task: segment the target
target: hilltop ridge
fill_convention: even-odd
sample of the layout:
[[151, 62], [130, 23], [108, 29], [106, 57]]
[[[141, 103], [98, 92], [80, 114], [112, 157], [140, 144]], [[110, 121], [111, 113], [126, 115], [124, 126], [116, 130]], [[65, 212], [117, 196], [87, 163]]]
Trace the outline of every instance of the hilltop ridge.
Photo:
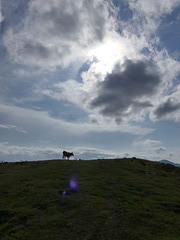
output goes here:
[[[23, 239], [30, 240], [34, 239], [45, 240], [45, 239], [52, 240], [56, 239], [103, 240], [111, 239], [116, 240], [159, 240], [180, 239], [180, 186], [179, 182], [180, 176], [180, 169], [168, 164], [164, 164], [141, 159], [102, 159], [104, 160], [81, 161], [53, 160], [49, 161], [27, 162], [0, 164], [0, 187], [1, 191], [0, 206], [0, 235], [2, 240], [19, 239]], [[76, 182], [77, 188], [72, 188], [69, 184], [70, 179]]]

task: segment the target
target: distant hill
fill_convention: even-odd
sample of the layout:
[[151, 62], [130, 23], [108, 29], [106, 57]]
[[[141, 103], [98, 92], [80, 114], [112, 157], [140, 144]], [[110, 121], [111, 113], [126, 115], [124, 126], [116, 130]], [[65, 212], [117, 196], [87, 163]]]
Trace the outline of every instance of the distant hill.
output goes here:
[[160, 163], [169, 164], [170, 164], [176, 167], [180, 167], [180, 164], [179, 164], [166, 160], [162, 159], [164, 160], [159, 161]]
[[165, 164], [135, 158], [133, 159], [108, 159], [87, 161], [65, 160], [57, 160], [33, 162], [1, 163], [0, 166], [0, 239], [5, 240], [32, 240], [36, 239], [41, 240], [111, 240], [161, 240], [180, 239], [180, 187], [179, 183], [180, 175], [180, 169], [169, 164]]

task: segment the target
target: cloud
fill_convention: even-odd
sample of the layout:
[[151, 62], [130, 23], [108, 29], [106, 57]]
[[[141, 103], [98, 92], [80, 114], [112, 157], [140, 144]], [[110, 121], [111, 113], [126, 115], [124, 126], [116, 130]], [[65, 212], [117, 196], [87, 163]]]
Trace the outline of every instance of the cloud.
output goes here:
[[[124, 124], [120, 127], [110, 123], [109, 123], [108, 127], [104, 121], [101, 125], [95, 124], [91, 124], [93, 123], [87, 121], [85, 122], [69, 122], [58, 118], [54, 118], [50, 116], [48, 112], [42, 111], [38, 111], [15, 106], [14, 105], [0, 104], [0, 112], [2, 119], [7, 122], [4, 125], [12, 126], [12, 122], [20, 127], [19, 128], [29, 133], [29, 138], [33, 135], [36, 140], [40, 138], [45, 140], [49, 139], [56, 140], [67, 141], [71, 139], [76, 141], [77, 137], [83, 136], [90, 132], [96, 133], [105, 132], [116, 132], [129, 133], [135, 135], [146, 135], [154, 130], [150, 128], [146, 128]], [[28, 137], [26, 135], [26, 141], [29, 141]]]
[[133, 142], [132, 147], [133, 151], [135, 155], [141, 158], [145, 158], [146, 159], [148, 155], [148, 159], [158, 161], [156, 160], [161, 160], [162, 156], [163, 153], [164, 157], [168, 157], [169, 153], [169, 149], [167, 149], [162, 145], [164, 145], [162, 141], [161, 140], [149, 139], [139, 139], [139, 138]]
[[168, 115], [169, 114], [171, 114], [180, 110], [180, 103], [178, 103], [171, 98], [170, 97], [167, 101], [159, 105], [156, 109], [154, 113], [157, 119], [163, 118], [164, 117]]
[[3, 23], [4, 18], [3, 14], [2, 16], [1, 7], [1, 0], [0, 2], [0, 28], [1, 26], [2, 21]]
[[41, 157], [48, 159], [48, 157], [52, 157], [54, 155], [58, 156], [58, 154], [60, 159], [62, 154], [62, 149], [53, 147], [45, 147], [29, 146], [25, 146], [11, 145], [7, 142], [3, 142], [1, 143], [0, 144], [0, 154], [1, 154], [5, 157], [10, 155], [10, 156], [14, 157], [11, 159], [16, 159], [20, 160], [20, 158], [26, 159], [28, 160], [32, 158], [34, 161], [34, 156], [37, 159]]
[[119, 154], [114, 152], [109, 151], [95, 148], [81, 147], [76, 147], [71, 150], [75, 153], [75, 158], [85, 159], [89, 160], [87, 159], [95, 159], [110, 158], [114, 158], [119, 157]]
[[171, 0], [173, 1], [165, 0], [153, 0], [150, 2], [147, 0], [139, 0], [135, 1], [131, 0], [129, 2], [131, 8], [137, 11], [142, 14], [146, 15], [148, 17], [152, 17], [157, 18], [163, 14], [167, 14], [172, 12], [172, 10], [180, 4], [179, 0]]
[[[159, 1], [152, 1], [152, 4], [147, 1], [129, 1], [129, 7], [133, 13], [133, 18], [125, 22], [121, 21], [118, 22], [122, 29], [121, 33], [116, 32], [116, 26], [117, 22], [115, 19], [116, 9], [112, 6], [111, 1], [93, 0], [94, 1], [81, 0], [77, 2], [67, 1], [46, 1], [39, 0], [35, 1], [30, 1], [23, 21], [24, 25], [13, 26], [9, 27], [3, 39], [10, 57], [16, 62], [23, 64], [27, 67], [31, 66], [44, 68], [50, 70], [55, 70], [57, 66], [66, 66], [76, 60], [87, 60], [87, 52], [91, 49], [98, 46], [105, 40], [109, 39], [113, 42], [120, 44], [118, 57], [121, 64], [126, 57], [133, 60], [126, 62], [115, 69], [104, 78], [98, 70], [100, 63], [96, 62], [91, 63], [89, 69], [81, 74], [81, 78], [82, 82], [70, 79], [64, 82], [60, 78], [58, 83], [48, 84], [48, 87], [44, 86], [39, 93], [52, 98], [58, 101], [64, 100], [75, 104], [89, 114], [96, 115], [97, 111], [102, 116], [114, 118], [117, 124], [131, 116], [137, 120], [142, 120], [145, 115], [159, 104], [159, 98], [164, 100], [165, 92], [178, 74], [180, 69], [178, 61], [173, 60], [165, 49], [161, 51], [156, 48], [159, 43], [158, 37], [153, 34], [153, 31], [158, 28], [157, 19], [159, 21], [164, 14], [169, 14], [178, 5], [178, 1], [163, 1], [164, 5]], [[154, 62], [161, 71], [161, 78], [155, 67], [151, 64], [143, 59], [143, 54], [142, 52], [146, 47], [150, 54], [144, 58], [149, 59]], [[128, 72], [135, 71], [136, 80], [132, 80], [132, 75], [127, 77], [130, 78], [123, 82], [122, 80], [124, 76]], [[26, 71], [25, 67], [20, 69], [15, 70], [23, 76]], [[142, 80], [148, 77], [152, 79], [152, 83], [149, 87], [146, 81]], [[143, 72], [138, 82], [138, 75], [141, 70]], [[99, 115], [97, 114], [96, 122], [99, 121]], [[162, 81], [161, 94], [159, 86]], [[106, 88], [110, 85], [109, 89]]]
[[115, 27], [115, 21], [112, 15], [115, 14], [115, 10], [112, 5], [108, 4], [108, 1], [96, 0], [89, 1], [85, 0], [74, 1], [58, 0], [51, 1], [45, 0], [38, 0], [34, 1], [30, 1], [28, 10], [25, 17], [23, 26], [21, 25], [10, 27], [3, 38], [3, 41], [11, 59], [18, 63], [29, 66], [37, 66], [50, 69], [50, 68], [58, 66], [66, 66], [77, 59], [84, 58], [89, 48], [102, 41], [109, 31], [113, 31]]
[[[71, 79], [68, 80], [64, 82], [60, 82], [56, 84], [55, 83], [51, 89], [46, 89], [41, 91], [42, 94], [52, 98], [52, 99], [59, 100], [59, 101], [64, 100], [70, 102], [77, 105], [77, 106], [81, 105], [82, 102], [85, 101], [87, 94], [82, 83], [76, 81]], [[73, 90], [73, 95], [72, 92], [72, 88]]]
[[29, 133], [26, 131], [22, 128], [17, 126], [4, 124], [0, 124], [0, 129], [14, 130], [18, 132], [25, 133]]
[[[180, 85], [174, 79], [174, 82], [167, 84], [167, 85], [163, 90], [164, 92], [159, 95], [156, 100], [156, 104], [153, 110], [150, 114], [150, 119], [154, 121], [161, 120], [172, 120], [176, 122], [179, 122], [180, 120], [180, 113], [179, 115], [180, 109], [180, 103], [179, 99], [180, 89]], [[168, 87], [169, 84], [169, 89]]]
[[145, 139], [143, 140], [137, 140], [133, 142], [133, 146], [135, 147], [139, 147], [143, 148], [141, 147], [145, 148], [152, 149], [157, 146], [161, 145], [162, 142], [158, 140], [149, 139]]
[[149, 38], [153, 38], [152, 37], [158, 28], [161, 22], [162, 17], [166, 14], [170, 14], [174, 9], [175, 8], [180, 5], [180, 4], [179, 0], [171, 0], [173, 1], [165, 0], [154, 0], [150, 1], [146, 0], [141, 0], [133, 1], [135, 0], [131, 0], [127, 2], [129, 2], [129, 6], [130, 8], [133, 13], [133, 18], [131, 22], [133, 26], [129, 26], [129, 28], [134, 28], [134, 33], [145, 35]]
[[157, 154], [161, 154], [167, 151], [166, 150], [164, 147], [161, 147], [156, 149], [153, 151]]
[[111, 74], [107, 74], [104, 81], [97, 84], [97, 96], [92, 100], [90, 104], [92, 108], [98, 108], [102, 115], [118, 119], [122, 119], [138, 110], [145, 109], [152, 107], [151, 101], [151, 97], [157, 92], [157, 88], [161, 81], [160, 76], [155, 66], [147, 62], [140, 61], [134, 62], [136, 61], [127, 60], [123, 66], [117, 66]]
[[[11, 161], [16, 161], [21, 159], [26, 160], [37, 160], [41, 158], [46, 159], [50, 159], [55, 158], [62, 159], [62, 154], [63, 150], [65, 150], [64, 148], [54, 147], [47, 147], [27, 146], [11, 145], [7, 142], [4, 142], [0, 143], [0, 153], [4, 158], [5, 161], [7, 157], [12, 156]], [[91, 160], [89, 159], [115, 158], [120, 157], [119, 153], [112, 152], [95, 148], [81, 147], [73, 147], [71, 148], [66, 148], [66, 150], [70, 151], [74, 153], [74, 158], [76, 159]]]
[[[138, 136], [143, 136], [152, 132], [153, 129], [125, 124], [118, 126], [111, 123], [108, 124], [102, 121], [100, 124], [92, 123], [88, 121], [82, 122], [71, 122], [50, 116], [48, 112], [29, 109], [0, 103], [1, 126], [0, 124], [0, 150], [1, 160], [8, 160], [13, 161], [22, 159], [23, 160], [33, 160], [44, 159], [61, 158], [62, 154], [62, 150], [73, 151], [76, 153], [75, 157], [83, 159], [94, 158], [112, 157], [117, 155], [116, 151], [120, 151], [119, 147], [123, 147], [118, 145], [125, 145], [125, 141], [127, 144], [126, 134], [131, 138], [135, 138]], [[97, 149], [104, 146], [104, 143], [106, 146], [106, 150]], [[115, 147], [111, 148], [112, 140], [114, 143]], [[108, 148], [112, 150], [108, 152]], [[122, 143], [119, 142], [121, 138]], [[95, 145], [99, 147], [94, 148]]]
[[180, 73], [180, 66], [179, 61], [176, 60], [171, 57], [167, 50], [167, 49], [164, 48], [164, 49], [157, 52], [155, 52], [154, 56], [152, 56], [154, 60], [161, 72], [163, 81], [162, 90], [166, 92], [165, 93], [175, 84], [176, 80], [176, 79]]

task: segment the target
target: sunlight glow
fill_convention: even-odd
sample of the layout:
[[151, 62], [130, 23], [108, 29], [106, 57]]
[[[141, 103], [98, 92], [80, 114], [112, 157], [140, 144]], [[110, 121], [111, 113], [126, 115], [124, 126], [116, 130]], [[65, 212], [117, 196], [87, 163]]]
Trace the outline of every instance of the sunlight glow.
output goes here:
[[94, 62], [96, 59], [97, 61], [96, 65], [97, 70], [103, 74], [106, 74], [112, 72], [114, 65], [122, 58], [123, 54], [123, 49], [119, 42], [110, 40], [108, 40], [103, 44], [93, 49], [89, 52], [89, 54], [92, 59], [91, 61]]

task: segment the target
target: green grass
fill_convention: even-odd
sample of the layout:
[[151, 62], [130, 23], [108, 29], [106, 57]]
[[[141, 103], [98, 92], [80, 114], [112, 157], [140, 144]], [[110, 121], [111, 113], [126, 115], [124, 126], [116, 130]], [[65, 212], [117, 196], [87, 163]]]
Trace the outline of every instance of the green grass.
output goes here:
[[[115, 159], [113, 160], [75, 161], [56, 160], [33, 162], [11, 163], [4, 163], [0, 164], [0, 239], [5, 240], [63, 240], [67, 239], [72, 240], [159, 240], [180, 240], [180, 169], [173, 166], [137, 159]], [[79, 182], [79, 187], [76, 192], [69, 189], [68, 182], [71, 177], [76, 178]], [[67, 195], [63, 196], [61, 191], [67, 191]]]

